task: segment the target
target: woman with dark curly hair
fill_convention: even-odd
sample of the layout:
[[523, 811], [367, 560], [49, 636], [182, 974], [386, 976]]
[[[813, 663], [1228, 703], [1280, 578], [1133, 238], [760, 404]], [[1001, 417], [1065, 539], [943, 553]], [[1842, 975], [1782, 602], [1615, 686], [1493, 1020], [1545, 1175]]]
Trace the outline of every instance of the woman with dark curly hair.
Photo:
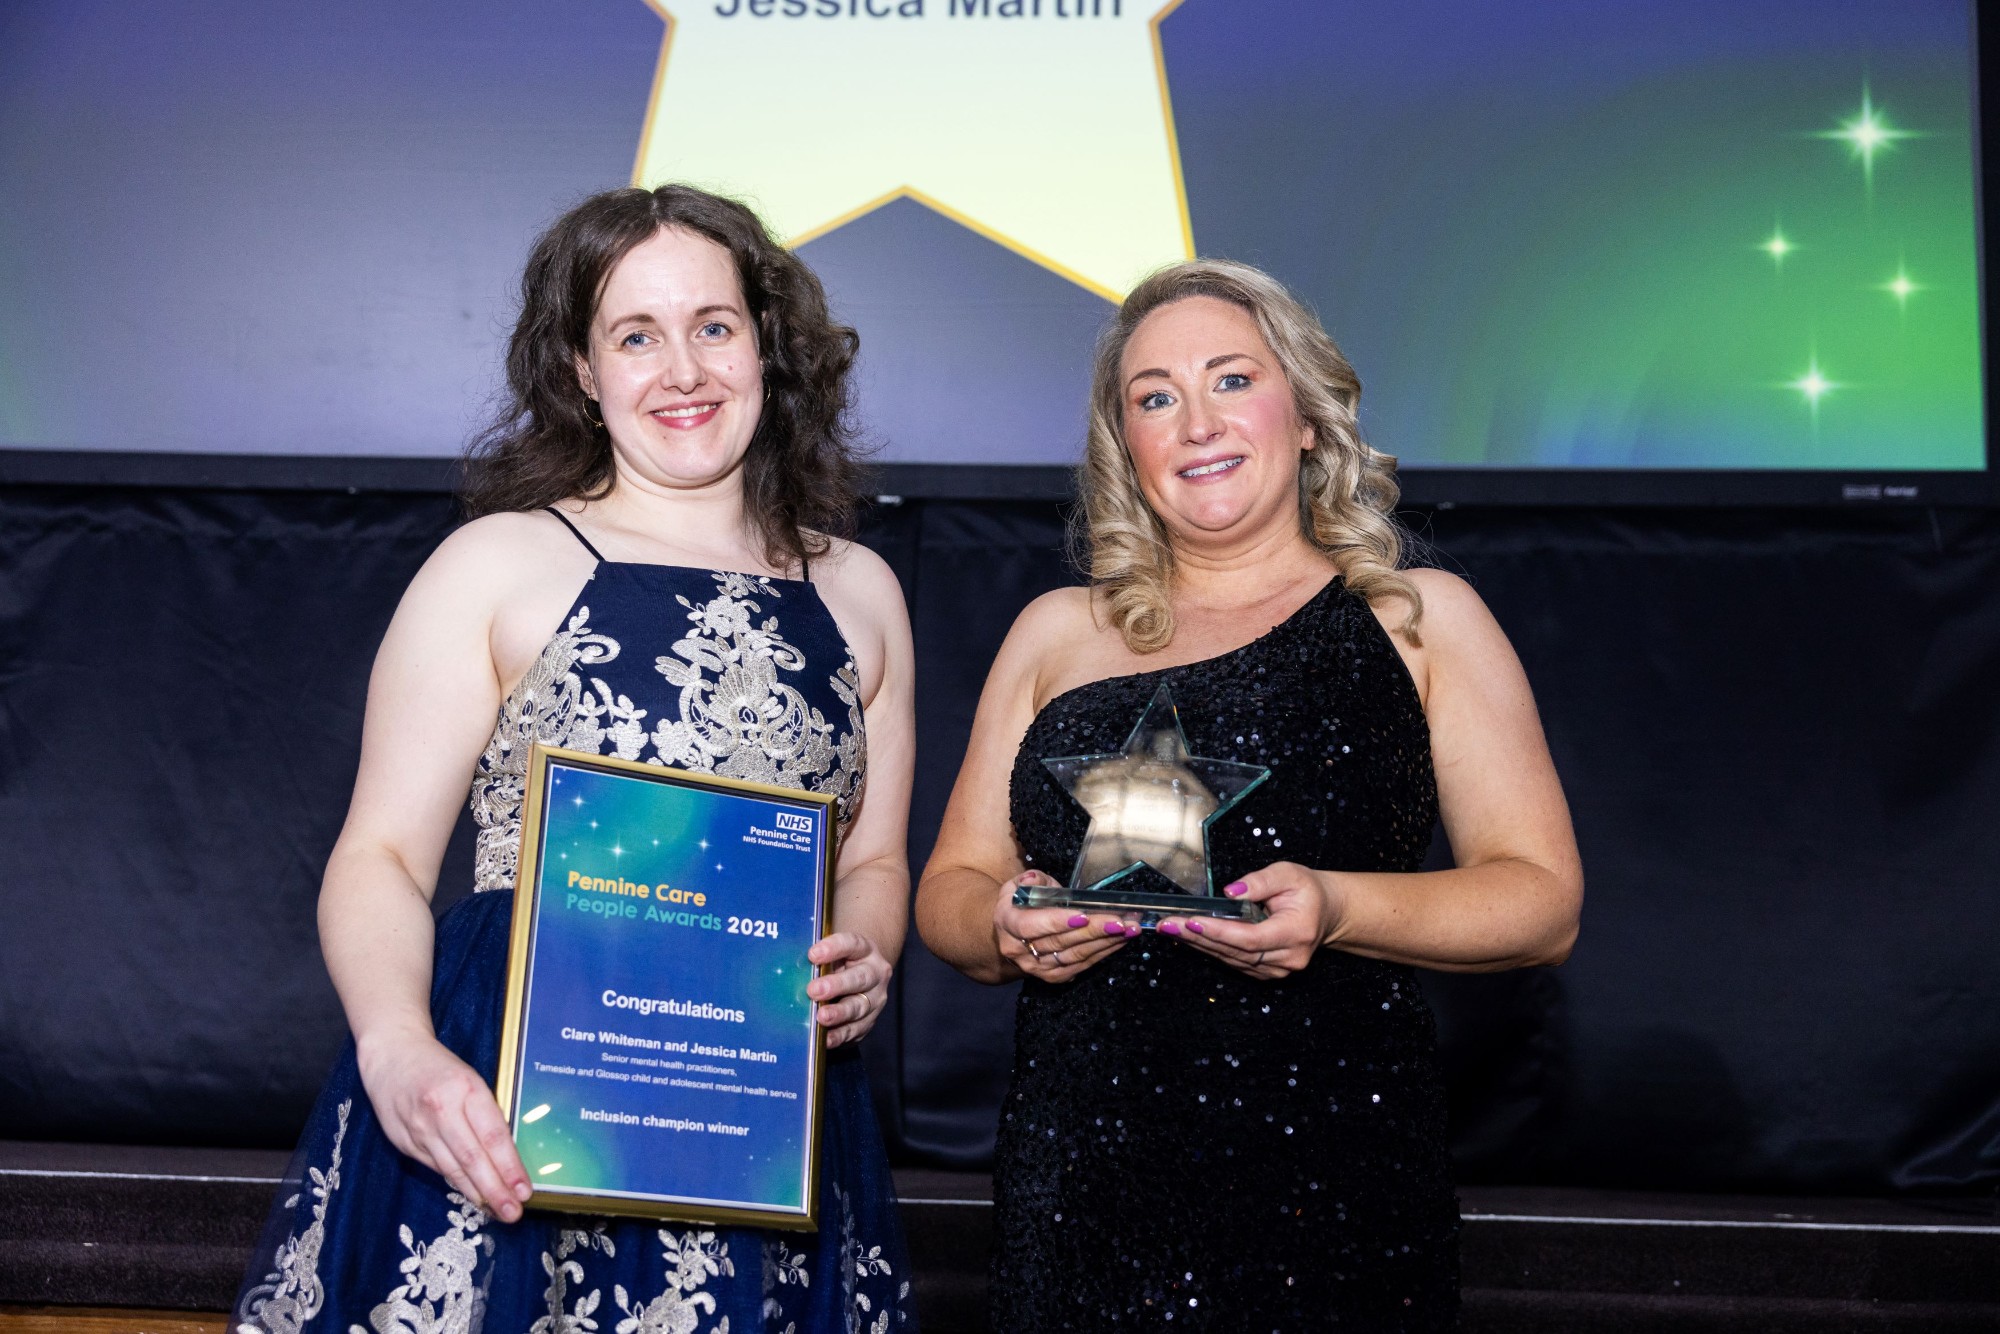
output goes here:
[[[853, 508], [855, 459], [845, 417], [856, 334], [831, 320], [820, 282], [741, 205], [684, 186], [600, 193], [563, 215], [532, 249], [507, 360], [508, 409], [468, 457], [468, 522], [439, 547], [405, 593], [374, 665], [353, 805], [326, 871], [319, 912], [324, 953], [355, 1037], [315, 1109], [234, 1317], [237, 1330], [588, 1331], [908, 1330], [909, 1289], [886, 1166], [855, 1045], [877, 1021], [903, 937], [909, 876], [903, 847], [913, 759], [912, 652], [901, 588], [881, 559], [841, 538]], [[535, 742], [833, 794], [841, 831], [829, 934], [809, 951], [822, 973], [807, 987], [830, 1046], [822, 1121], [821, 1231], [786, 1235], [523, 1213], [531, 1187], [492, 1092], [527, 757]], [[475, 892], [433, 924], [430, 907], [442, 856], [469, 784], [477, 836]]]

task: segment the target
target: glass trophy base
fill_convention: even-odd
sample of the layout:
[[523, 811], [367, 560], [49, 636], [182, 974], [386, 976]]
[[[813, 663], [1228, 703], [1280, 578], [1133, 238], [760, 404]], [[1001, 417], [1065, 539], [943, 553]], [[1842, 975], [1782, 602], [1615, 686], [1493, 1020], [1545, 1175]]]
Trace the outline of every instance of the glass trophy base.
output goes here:
[[1131, 891], [1109, 886], [1073, 891], [1062, 886], [1017, 886], [1013, 899], [1015, 906], [1026, 908], [1070, 907], [1082, 910], [1137, 914], [1139, 928], [1152, 931], [1162, 919], [1172, 916], [1202, 916], [1240, 920], [1250, 924], [1265, 920], [1268, 914], [1258, 903], [1219, 896]]
[[1260, 905], [1217, 894], [1208, 853], [1209, 831], [1217, 820], [1271, 776], [1267, 767], [1190, 754], [1170, 690], [1159, 686], [1119, 752], [1043, 758], [1041, 764], [1090, 819], [1069, 880], [1083, 889], [1019, 885], [1013, 900], [1020, 907], [1069, 907], [1136, 916], [1139, 928], [1151, 930], [1169, 916], [1204, 916], [1258, 923], [1269, 915]]

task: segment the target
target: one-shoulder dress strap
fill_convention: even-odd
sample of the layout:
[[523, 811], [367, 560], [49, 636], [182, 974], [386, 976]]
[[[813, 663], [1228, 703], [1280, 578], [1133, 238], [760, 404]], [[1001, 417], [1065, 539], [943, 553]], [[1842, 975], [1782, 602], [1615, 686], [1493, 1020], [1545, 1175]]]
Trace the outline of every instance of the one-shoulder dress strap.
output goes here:
[[572, 521], [553, 505], [545, 507], [546, 511], [558, 519], [576, 538], [583, 547], [600, 563], [605, 563], [605, 558], [582, 533]]

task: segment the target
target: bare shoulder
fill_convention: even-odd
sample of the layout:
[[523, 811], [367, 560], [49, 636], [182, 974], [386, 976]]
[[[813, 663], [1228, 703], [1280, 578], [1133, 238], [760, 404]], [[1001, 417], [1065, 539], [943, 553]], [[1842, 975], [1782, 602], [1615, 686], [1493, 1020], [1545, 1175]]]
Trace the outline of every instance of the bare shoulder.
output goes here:
[[1009, 642], [1030, 636], [1052, 641], [1051, 648], [1059, 649], [1095, 635], [1101, 627], [1095, 593], [1087, 587], [1068, 586], [1049, 591], [1035, 598], [1019, 613], [1009, 634]]
[[871, 666], [894, 646], [908, 641], [910, 634], [908, 613], [900, 581], [884, 558], [859, 543], [835, 539], [825, 554], [813, 560], [809, 569], [814, 586], [848, 639], [862, 651], [864, 679], [875, 680]]
[[1038, 668], [1041, 664], [1066, 657], [1098, 631], [1094, 593], [1089, 588], [1072, 586], [1044, 592], [1026, 605], [1017, 616], [1000, 650], [999, 662]]
[[[1436, 568], [1413, 568], [1402, 572], [1415, 585], [1424, 603], [1419, 630], [1426, 653], [1488, 652], [1496, 643], [1504, 648], [1506, 640], [1492, 614], [1471, 583], [1456, 574]], [[1401, 599], [1386, 599], [1388, 618], [1399, 625], [1402, 609]]]
[[1412, 676], [1420, 698], [1428, 708], [1432, 686], [1442, 665], [1454, 661], [1480, 663], [1510, 662], [1513, 658], [1512, 648], [1472, 584], [1458, 575], [1436, 568], [1412, 568], [1401, 571], [1421, 597], [1422, 609], [1414, 640], [1404, 627], [1411, 608], [1403, 597], [1392, 595], [1377, 596], [1369, 605]]
[[1426, 633], [1435, 625], [1446, 634], [1463, 627], [1468, 622], [1490, 622], [1492, 617], [1473, 585], [1463, 577], [1441, 569], [1425, 567], [1407, 569], [1401, 572], [1417, 589], [1424, 603], [1422, 625]]
[[855, 655], [864, 704], [872, 708], [883, 683], [892, 677], [907, 683], [913, 652], [908, 612], [899, 580], [890, 566], [877, 553], [857, 543], [835, 539], [824, 554], [811, 560], [811, 583]]
[[557, 612], [544, 612], [541, 603], [560, 599], [587, 578], [596, 561], [552, 516], [536, 513], [496, 513], [467, 522], [449, 534], [419, 570], [404, 597], [404, 608], [425, 618], [457, 623], [497, 624], [523, 611], [535, 620], [554, 618]]
[[1076, 673], [1103, 675], [1092, 666], [1101, 653], [1100, 641], [1108, 631], [1095, 595], [1089, 588], [1072, 586], [1055, 589], [1036, 597], [1019, 612], [997, 655], [991, 674], [995, 684], [1004, 682], [1035, 708], [1073, 684]]
[[893, 595], [898, 606], [902, 602], [901, 584], [888, 562], [871, 549], [857, 542], [833, 538], [827, 552], [812, 562], [814, 582], [824, 589], [840, 591], [871, 600]]
[[573, 552], [587, 563], [591, 558], [554, 518], [546, 514], [509, 512], [485, 515], [461, 525], [445, 538], [423, 567], [427, 575], [434, 572], [455, 582], [513, 584], [524, 571], [545, 568], [549, 563]]

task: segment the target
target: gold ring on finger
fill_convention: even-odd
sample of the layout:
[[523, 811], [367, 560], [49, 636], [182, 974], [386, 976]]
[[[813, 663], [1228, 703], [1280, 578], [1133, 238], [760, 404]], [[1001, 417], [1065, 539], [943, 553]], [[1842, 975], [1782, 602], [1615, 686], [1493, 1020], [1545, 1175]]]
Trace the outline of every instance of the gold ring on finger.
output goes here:
[[1042, 957], [1033, 942], [1024, 939], [1023, 942], [1032, 957], [1038, 960]]

